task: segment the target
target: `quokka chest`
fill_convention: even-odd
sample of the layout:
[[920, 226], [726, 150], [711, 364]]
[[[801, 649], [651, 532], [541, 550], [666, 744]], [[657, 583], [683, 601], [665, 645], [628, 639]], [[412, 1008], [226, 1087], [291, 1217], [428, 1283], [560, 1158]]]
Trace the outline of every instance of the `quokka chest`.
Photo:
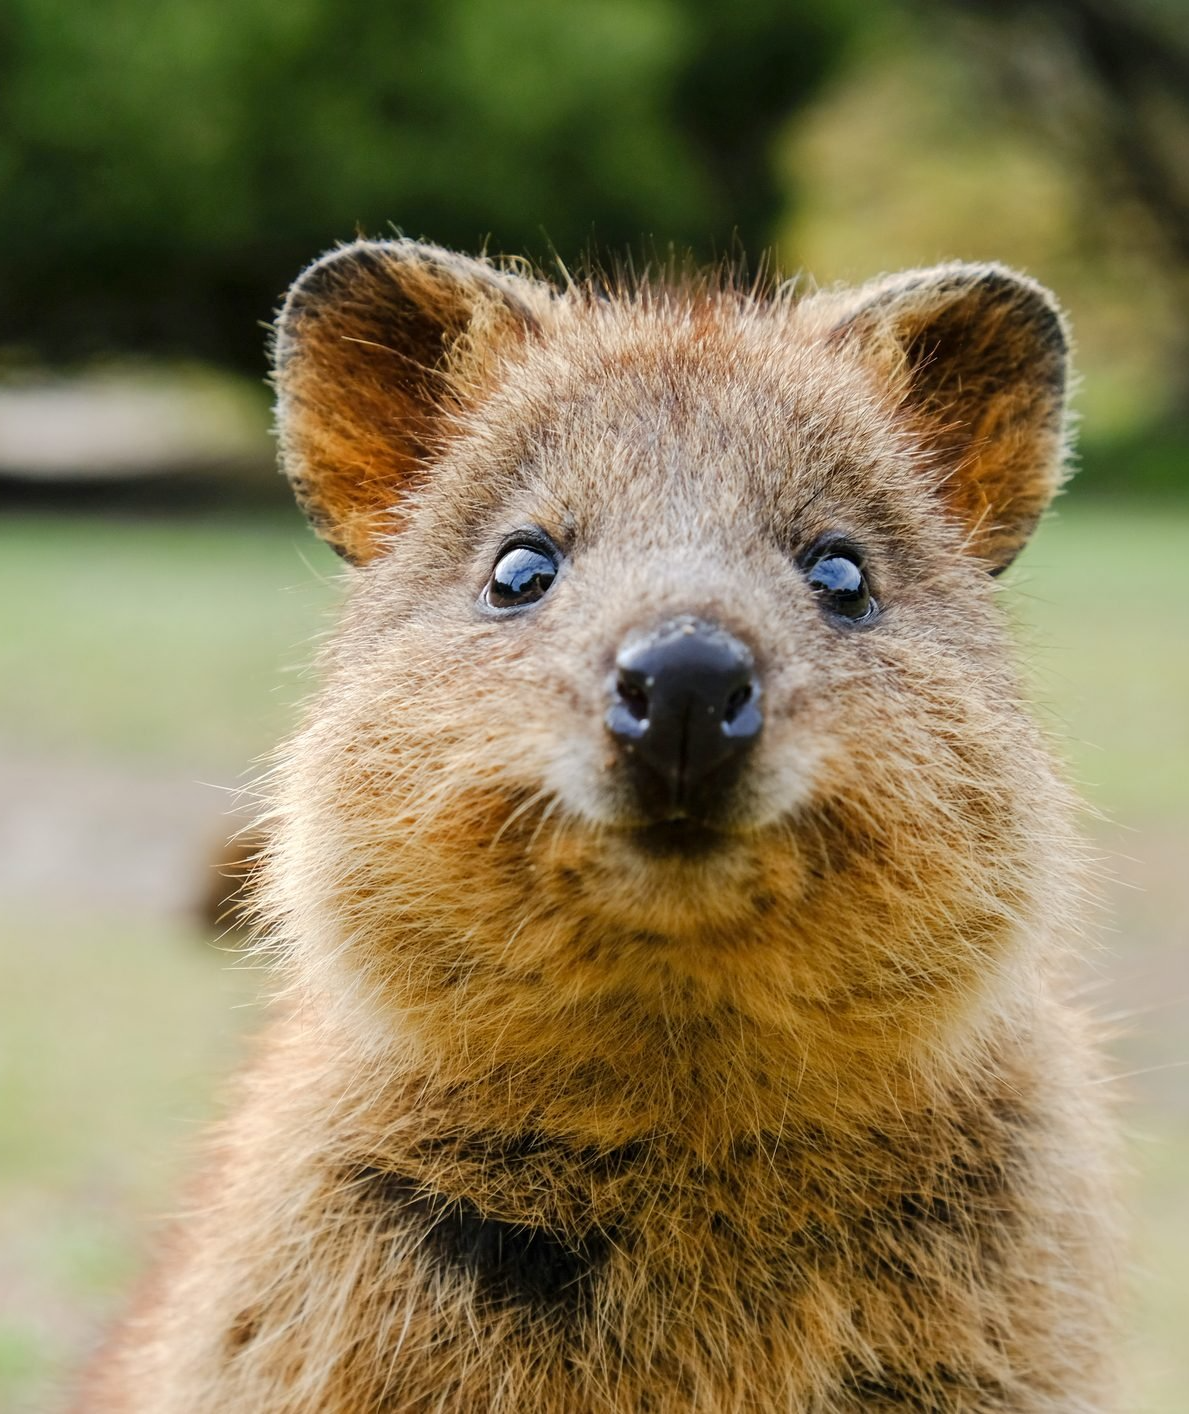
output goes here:
[[699, 1308], [727, 1312], [742, 1324], [760, 1327], [774, 1310], [785, 1320], [799, 1302], [819, 1300], [823, 1285], [851, 1293], [862, 1288], [894, 1295], [910, 1287], [917, 1302], [954, 1297], [955, 1286], [987, 1286], [1015, 1237], [1013, 1210], [1026, 1183], [1021, 1150], [1010, 1140], [973, 1142], [958, 1124], [946, 1123], [927, 1153], [919, 1141], [872, 1130], [844, 1145], [814, 1130], [789, 1141], [772, 1135], [741, 1141], [715, 1161], [652, 1149], [646, 1140], [606, 1152], [567, 1149], [533, 1137], [474, 1145], [482, 1158], [435, 1155], [434, 1162], [362, 1163], [346, 1173], [349, 1212], [390, 1248], [394, 1262], [413, 1268], [413, 1284], [437, 1294], [449, 1287], [471, 1308], [544, 1323], [580, 1342], [584, 1326], [651, 1306], [681, 1321], [697, 1321]]

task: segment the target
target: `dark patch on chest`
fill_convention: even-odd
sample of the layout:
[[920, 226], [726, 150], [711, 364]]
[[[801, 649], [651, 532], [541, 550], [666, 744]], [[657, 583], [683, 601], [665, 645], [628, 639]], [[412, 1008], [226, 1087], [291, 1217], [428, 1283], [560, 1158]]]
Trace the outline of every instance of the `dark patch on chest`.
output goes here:
[[584, 1313], [612, 1245], [611, 1235], [601, 1231], [561, 1232], [486, 1216], [469, 1198], [451, 1198], [429, 1191], [410, 1178], [373, 1167], [363, 1167], [351, 1179], [365, 1200], [390, 1209], [395, 1221], [418, 1237], [418, 1247], [441, 1268], [473, 1279], [478, 1299], [493, 1306], [520, 1306], [567, 1321]]

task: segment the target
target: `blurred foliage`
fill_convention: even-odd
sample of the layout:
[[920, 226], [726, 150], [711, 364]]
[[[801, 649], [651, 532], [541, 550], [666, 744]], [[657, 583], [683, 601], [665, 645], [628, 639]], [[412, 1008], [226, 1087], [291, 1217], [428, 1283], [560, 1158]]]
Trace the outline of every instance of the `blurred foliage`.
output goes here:
[[209, 359], [259, 376], [265, 365], [265, 324], [290, 280], [316, 254], [357, 231], [382, 236], [397, 228], [466, 250], [481, 247], [581, 267], [588, 252], [757, 256], [771, 243], [784, 270], [806, 268], [825, 283], [945, 259], [999, 259], [1028, 270], [1060, 293], [1077, 332], [1086, 488], [1189, 492], [1189, 8], [1183, 0], [752, 0], [729, 7], [707, 0], [393, 0], [377, 7], [358, 0], [244, 0], [232, 8], [210, 0], [109, 0], [99, 9], [57, 0], [6, 0], [0, 25], [0, 370], [119, 354]]
[[[1156, 218], [1136, 194], [1120, 190], [1090, 146], [1075, 141], [1031, 104], [1013, 100], [993, 50], [977, 44], [965, 1], [931, 4], [927, 13], [948, 23], [930, 28], [931, 42], [922, 44], [922, 9], [915, 1], [855, 51], [847, 67], [783, 136], [779, 161], [801, 197], [782, 227], [778, 246], [785, 266], [801, 265], [822, 282], [858, 280], [877, 272], [948, 259], [999, 260], [1026, 270], [1057, 291], [1071, 318], [1081, 385], [1076, 391], [1084, 469], [1078, 489], [1189, 493], [1186, 447], [1189, 443], [1189, 270]], [[1046, 40], [1037, 37], [1015, 57], [1044, 70]], [[1056, 89], [1043, 98], [1054, 113], [1065, 100]], [[1182, 100], [1182, 117], [1189, 124], [1189, 86]]]
[[1189, 14], [1183, 0], [989, 0], [915, 0], [928, 13], [942, 11], [959, 20], [958, 33], [997, 82], [1004, 101], [1032, 112], [1050, 142], [1067, 152], [1092, 179], [1102, 197], [1133, 203], [1143, 209], [1151, 228], [1143, 236], [1160, 247], [1185, 279], [1189, 273]]
[[767, 241], [784, 200], [770, 157], [776, 129], [834, 72], [862, 15], [857, 1], [757, 0], [726, 9], [712, 0], [540, 0], [394, 0], [382, 6], [359, 0], [243, 0], [235, 6], [204, 0], [164, 6], [149, 0], [110, 0], [99, 9], [65, 0], [7, 0], [0, 19], [0, 328], [35, 357], [60, 359], [111, 347], [202, 354], [257, 369], [262, 363], [260, 329], [289, 280], [312, 256], [356, 230], [383, 235], [395, 221], [408, 233], [471, 249], [488, 237], [498, 250], [579, 260], [592, 241], [606, 248], [674, 243], [704, 257], [739, 243], [755, 251]]
[[1179, 418], [1172, 417], [1129, 429], [1114, 436], [1086, 440], [1080, 455], [1075, 486], [1079, 497], [1087, 495], [1155, 501], [1189, 498], [1189, 410], [1184, 410]]

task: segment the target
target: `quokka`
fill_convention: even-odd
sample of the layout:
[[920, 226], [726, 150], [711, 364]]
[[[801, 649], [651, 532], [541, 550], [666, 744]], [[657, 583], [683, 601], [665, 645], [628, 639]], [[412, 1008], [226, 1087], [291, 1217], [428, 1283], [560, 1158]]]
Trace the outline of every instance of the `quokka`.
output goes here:
[[945, 264], [842, 291], [742, 290], [716, 279], [555, 288], [527, 274], [404, 240], [346, 245], [309, 267], [287, 296], [275, 338], [282, 466], [317, 530], [353, 565], [353, 592], [304, 727], [280, 754], [258, 910], [287, 987], [231, 1118], [212, 1140], [204, 1179], [133, 1310], [92, 1373], [84, 1408], [166, 1414], [410, 1411], [751, 1411], [1072, 1414], [1110, 1410], [1117, 1262], [1109, 1119], [1086, 1022], [1060, 998], [1081, 892], [1072, 809], [1014, 678], [994, 586], [1063, 480], [1067, 444], [1065, 323], [1047, 292], [998, 265]]

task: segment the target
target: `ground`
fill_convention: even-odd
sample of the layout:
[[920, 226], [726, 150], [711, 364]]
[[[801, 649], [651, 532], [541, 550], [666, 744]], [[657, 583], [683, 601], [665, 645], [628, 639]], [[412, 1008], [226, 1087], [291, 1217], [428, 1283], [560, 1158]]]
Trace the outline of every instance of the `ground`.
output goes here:
[[[253, 761], [283, 732], [308, 684], [309, 640], [330, 623], [338, 566], [294, 518], [173, 522], [8, 516], [0, 525], [0, 600], [7, 605], [0, 657], [0, 1408], [20, 1414], [59, 1405], [70, 1376], [119, 1304], [184, 1169], [245, 1034], [258, 1025], [267, 979], [210, 936], [195, 914], [210, 857]], [[1088, 1000], [1117, 1030], [1112, 1060], [1126, 1098], [1136, 1239], [1128, 1414], [1184, 1414], [1189, 1365], [1189, 895], [1189, 509], [1080, 505], [1073, 498], [1042, 530], [1005, 589], [1043, 722], [1067, 747], [1070, 769], [1099, 814], [1086, 822], [1103, 858], [1105, 906], [1086, 982]]]

